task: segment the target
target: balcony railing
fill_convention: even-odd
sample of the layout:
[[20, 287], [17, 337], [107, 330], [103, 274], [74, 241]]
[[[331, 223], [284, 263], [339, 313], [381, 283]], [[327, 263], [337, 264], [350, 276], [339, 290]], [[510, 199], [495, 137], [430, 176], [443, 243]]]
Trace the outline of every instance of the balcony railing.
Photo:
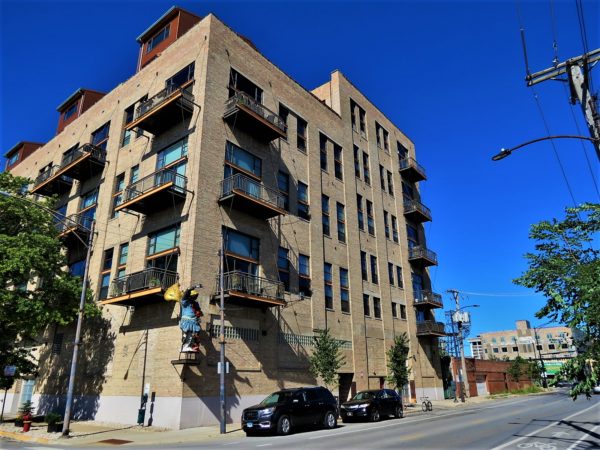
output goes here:
[[[284, 298], [284, 283], [282, 282], [260, 277], [241, 271], [231, 271], [223, 274], [223, 292], [230, 298], [250, 298], [262, 303], [268, 303], [272, 305], [282, 305], [285, 303]], [[217, 274], [216, 283], [215, 296], [218, 296], [220, 292], [220, 278]]]
[[220, 202], [232, 197], [232, 206], [251, 214], [266, 218], [273, 217], [277, 215], [285, 213], [285, 207], [284, 198], [277, 190], [266, 187], [265, 185], [254, 179], [243, 174], [239, 173], [221, 181], [221, 195]]
[[432, 218], [430, 209], [417, 200], [405, 198], [404, 201], [404, 214], [420, 222], [430, 221]]
[[426, 173], [424, 168], [413, 158], [408, 157], [399, 160], [399, 168], [400, 172], [405, 174], [412, 181], [421, 181], [426, 179]]
[[190, 117], [193, 112], [194, 98], [189, 89], [193, 81], [186, 82], [184, 87], [177, 85], [169, 85], [158, 93], [142, 103], [136, 108], [134, 120], [125, 125], [128, 130], [138, 127], [155, 135], [162, 133], [176, 124], [181, 122], [183, 118]]
[[106, 160], [106, 151], [101, 148], [88, 143], [83, 145], [79, 147], [73, 151], [69, 152], [63, 156], [60, 167], [64, 168], [74, 162], [85, 157], [89, 157], [102, 164], [104, 164]]
[[153, 290], [157, 288], [163, 290], [174, 284], [178, 279], [178, 273], [162, 269], [154, 268], [147, 269], [129, 274], [123, 277], [117, 278], [112, 281], [109, 293], [109, 297], [117, 297], [145, 290]]
[[63, 235], [72, 231], [85, 234], [89, 233], [91, 231], [93, 219], [92, 217], [88, 216], [84, 213], [78, 213], [67, 216], [64, 220], [57, 221], [56, 226], [58, 230], [59, 234]]
[[422, 246], [415, 246], [409, 249], [409, 261], [419, 262], [426, 266], [438, 264], [437, 257], [436, 253]]
[[[286, 125], [283, 119], [277, 114], [261, 104], [244, 92], [238, 91], [226, 101], [224, 117], [227, 120], [231, 120], [232, 124], [243, 129], [259, 138], [264, 138], [269, 141], [279, 137], [286, 138]], [[238, 115], [240, 111], [244, 112], [244, 115]]]
[[415, 306], [421, 306], [421, 305], [434, 307], [437, 308], [442, 308], [443, 306], [442, 296], [440, 294], [434, 293], [430, 291], [416, 291], [414, 295], [414, 302]]
[[61, 169], [61, 165], [54, 165], [37, 176], [34, 182], [33, 188], [31, 190], [32, 193], [45, 195], [62, 194], [69, 191], [73, 183], [73, 179], [60, 174]]
[[152, 211], [161, 209], [168, 205], [172, 205], [174, 201], [181, 200], [185, 197], [187, 182], [187, 178], [170, 169], [161, 169], [141, 179], [125, 188], [122, 203], [115, 208], [115, 212], [124, 209], [128, 209], [142, 213], [147, 214]]
[[445, 327], [444, 323], [440, 322], [432, 321], [422, 321], [417, 323], [417, 336], [444, 336], [446, 335], [445, 331]]

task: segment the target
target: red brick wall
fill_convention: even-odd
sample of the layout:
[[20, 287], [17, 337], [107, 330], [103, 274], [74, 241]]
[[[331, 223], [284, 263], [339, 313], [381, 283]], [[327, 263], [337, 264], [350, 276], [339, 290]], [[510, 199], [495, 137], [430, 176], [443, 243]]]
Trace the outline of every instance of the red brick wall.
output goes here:
[[[483, 360], [471, 358], [465, 358], [466, 364], [468, 387], [468, 392], [471, 397], [478, 396], [476, 381], [478, 376], [485, 376], [487, 389], [489, 394], [495, 394], [515, 389], [521, 389], [532, 385], [531, 380], [523, 376], [524, 379], [517, 382], [512, 381], [507, 374], [507, 371], [512, 362]], [[454, 379], [458, 381], [458, 368], [461, 367], [461, 360], [453, 357], [451, 366]]]

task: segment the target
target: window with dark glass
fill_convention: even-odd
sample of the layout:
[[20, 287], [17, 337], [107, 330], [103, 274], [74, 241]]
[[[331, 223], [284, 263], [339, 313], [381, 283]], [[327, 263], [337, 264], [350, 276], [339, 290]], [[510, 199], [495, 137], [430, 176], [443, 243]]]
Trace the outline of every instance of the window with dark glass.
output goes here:
[[279, 247], [278, 254], [278, 267], [279, 281], [284, 282], [285, 291], [290, 291], [290, 274], [289, 265], [290, 267], [289, 258], [289, 250], [283, 247]]
[[367, 200], [366, 199], [367, 220], [368, 230], [369, 234], [374, 235], [375, 235], [375, 229], [373, 213], [373, 204], [371, 201]]
[[123, 197], [123, 191], [125, 187], [125, 173], [120, 173], [115, 179], [115, 184], [113, 198], [113, 205], [112, 218], [116, 218], [118, 216], [119, 212], [114, 209], [122, 203]]
[[157, 159], [156, 170], [158, 170], [167, 167], [172, 171], [180, 175], [185, 175], [187, 162], [188, 142], [187, 135], [186, 137], [168, 146], [157, 153]]
[[414, 190], [412, 185], [407, 182], [403, 181], [402, 184], [402, 190], [404, 198], [409, 199], [414, 199]]
[[262, 160], [249, 152], [234, 144], [228, 141], [227, 140], [225, 154], [225, 168], [224, 177], [228, 178], [238, 173], [242, 173], [258, 179], [260, 179], [262, 175]]
[[381, 302], [380, 298], [374, 297], [373, 298], [373, 307], [374, 317], [378, 319], [381, 319]]
[[286, 172], [279, 171], [277, 179], [278, 185], [279, 193], [283, 198], [284, 209], [289, 212], [289, 176]]
[[299, 266], [299, 293], [308, 296], [312, 295], [311, 287], [310, 264], [310, 259], [308, 255], [299, 254], [299, 260], [298, 258]]
[[128, 257], [129, 247], [129, 243], [125, 243], [120, 245], [119, 252], [119, 256], [117, 270], [117, 274], [116, 278], [122, 278], [126, 273], [126, 266]]
[[254, 275], [258, 275], [259, 255], [259, 239], [253, 237], [225, 227], [223, 229], [225, 245], [225, 272], [236, 271], [240, 271]]
[[408, 156], [408, 151], [401, 143], [397, 141], [397, 152], [399, 160], [399, 162], [407, 158]]
[[346, 242], [345, 218], [345, 208], [343, 204], [336, 202], [337, 224], [337, 228], [338, 240], [341, 242]]
[[388, 189], [388, 193], [392, 196], [394, 196], [394, 192], [393, 179], [392, 173], [388, 170], [387, 171], [387, 177]]
[[392, 317], [394, 318], [398, 318], [398, 304], [396, 302], [392, 302]]
[[175, 87], [179, 87], [185, 84], [189, 81], [194, 79], [195, 62], [193, 62], [187, 66], [165, 81], [165, 86], [168, 87], [172, 86]]
[[361, 270], [362, 278], [364, 281], [368, 281], [368, 275], [367, 260], [367, 256], [366, 252], [362, 251], [360, 252], [361, 264]]
[[146, 53], [148, 53], [152, 51], [156, 46], [169, 37], [170, 31], [170, 24], [167, 24], [164, 28], [160, 30], [157, 34], [152, 37], [148, 43], [146, 49]]
[[392, 287], [395, 283], [394, 282], [394, 267], [393, 263], [388, 262], [388, 272], [389, 282]]
[[121, 143], [122, 148], [130, 143], [132, 131], [131, 129], [126, 129], [125, 126], [134, 120], [135, 103], [124, 110], [124, 122], [123, 135]]
[[83, 226], [89, 229], [91, 226], [91, 222], [96, 219], [96, 214], [98, 194], [98, 190], [95, 189], [82, 195], [80, 199], [79, 218], [79, 223]]
[[321, 170], [327, 171], [328, 169], [327, 150], [327, 140], [326, 136], [321, 133], [319, 133], [320, 153], [320, 166]]
[[348, 270], [344, 268], [340, 268], [340, 289], [341, 311], [347, 313], [351, 312], [350, 311], [349, 298], [349, 289], [348, 274]]
[[418, 231], [417, 228], [411, 225], [407, 224], [406, 228], [407, 230], [407, 236], [409, 247], [410, 248], [414, 247], [414, 246], [418, 245], [419, 241]]
[[370, 300], [369, 295], [365, 294], [363, 294], [363, 306], [364, 314], [365, 316], [370, 317], [371, 314], [370, 309]]
[[110, 123], [108, 122], [92, 133], [91, 144], [102, 149], [106, 150], [109, 135]]
[[102, 270], [111, 270], [112, 266], [113, 256], [113, 252], [114, 252], [113, 248], [111, 248], [104, 251], [104, 255], [103, 262]]
[[85, 260], [81, 260], [73, 263], [68, 266], [70, 267], [68, 267], [70, 275], [74, 276], [83, 277], [85, 268]]
[[148, 235], [149, 241], [147, 255], [150, 256], [174, 249], [179, 246], [180, 234], [180, 224], [162, 229]]
[[355, 176], [360, 179], [361, 175], [360, 168], [360, 149], [355, 144], [353, 147], [354, 160], [354, 164]]
[[370, 176], [369, 161], [369, 157], [367, 153], [363, 151], [363, 174], [365, 183], [370, 184]]
[[310, 220], [309, 204], [308, 189], [308, 185], [302, 182], [298, 182], [298, 188], [297, 197], [298, 203], [297, 207], [298, 211], [298, 216], [306, 220]]
[[359, 108], [359, 122], [361, 135], [366, 138], [366, 115], [365, 110], [360, 107]]
[[132, 184], [138, 181], [139, 177], [139, 165], [134, 165], [130, 170], [130, 184]]
[[69, 108], [64, 111], [63, 116], [63, 121], [67, 121], [68, 120], [77, 112], [78, 108], [79, 102], [74, 102]]
[[381, 165], [379, 165], [380, 184], [382, 190], [384, 191], [386, 190], [385, 179], [385, 170], [383, 166]]
[[403, 284], [402, 269], [400, 266], [396, 266], [396, 274], [397, 286], [401, 288], [403, 288]]
[[306, 151], [307, 147], [306, 142], [307, 122], [301, 118], [297, 116], [297, 147], [299, 150]]
[[397, 243], [399, 242], [398, 227], [397, 219], [396, 216], [392, 215], [391, 214], [392, 228], [392, 233], [393, 241]]
[[104, 251], [100, 285], [99, 294], [99, 299], [104, 299], [108, 297], [112, 264], [113, 258], [113, 247]]
[[388, 240], [390, 237], [389, 218], [388, 216], [389, 216], [388, 212], [384, 210], [384, 228], [385, 236]]
[[334, 149], [334, 173], [336, 178], [340, 180], [343, 180], [343, 175], [342, 152], [342, 147], [334, 143], [333, 147]]
[[328, 309], [333, 309], [333, 281], [332, 264], [325, 262], [324, 265], [324, 275], [325, 297], [325, 307]]
[[18, 151], [8, 156], [6, 167], [9, 167], [15, 164], [19, 159], [19, 153]]
[[377, 257], [373, 255], [370, 255], [370, 261], [371, 279], [372, 283], [377, 284], [378, 282], [377, 260]]
[[400, 318], [406, 320], [407, 317], [406, 312], [406, 306], [404, 305], [400, 305]]
[[364, 219], [363, 204], [363, 200], [361, 195], [357, 193], [357, 210], [358, 224], [359, 230], [363, 230], [364, 232]]
[[329, 197], [325, 195], [322, 195], [322, 216], [323, 234], [327, 236], [330, 236], [330, 228], [329, 205]]
[[357, 107], [356, 103], [352, 100], [350, 100], [350, 104], [351, 122], [352, 128], [354, 131], [358, 131], [356, 116], [356, 111]]
[[382, 138], [382, 132], [381, 134], [382, 128], [380, 124], [376, 122], [375, 123], [376, 139], [376, 143], [378, 148], [382, 148], [383, 147]]
[[230, 71], [229, 90], [229, 97], [233, 97], [237, 92], [243, 92], [258, 103], [262, 104], [263, 91], [255, 84], [248, 79], [232, 68]]
[[282, 104], [280, 102], [279, 107], [279, 115], [282, 120], [285, 124], [287, 127], [288, 123], [288, 119], [290, 112], [290, 110]]

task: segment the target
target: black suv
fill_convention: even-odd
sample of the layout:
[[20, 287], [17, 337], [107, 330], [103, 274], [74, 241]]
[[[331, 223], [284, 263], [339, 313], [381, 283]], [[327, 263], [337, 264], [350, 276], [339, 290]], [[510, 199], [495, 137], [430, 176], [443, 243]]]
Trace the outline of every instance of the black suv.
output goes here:
[[244, 409], [241, 420], [243, 429], [248, 436], [261, 431], [275, 431], [279, 434], [284, 435], [289, 434], [293, 428], [309, 425], [318, 425], [331, 429], [337, 427], [337, 403], [331, 392], [323, 387], [301, 387], [303, 388], [286, 389], [273, 393], [264, 399], [260, 404]]
[[390, 389], [382, 389], [378, 390], [371, 390], [358, 392], [351, 400], [341, 404], [340, 413], [343, 423], [354, 419], [365, 418], [374, 421], [379, 421], [382, 416], [392, 415], [397, 418], [403, 417], [403, 407], [401, 398], [398, 393]]

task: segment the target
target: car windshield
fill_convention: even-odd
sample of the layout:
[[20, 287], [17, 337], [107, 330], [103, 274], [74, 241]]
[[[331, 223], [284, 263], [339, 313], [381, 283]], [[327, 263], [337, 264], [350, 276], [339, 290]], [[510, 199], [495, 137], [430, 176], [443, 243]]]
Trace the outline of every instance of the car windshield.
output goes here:
[[354, 400], [366, 400], [373, 399], [375, 396], [373, 392], [363, 391], [365, 392], [359, 392], [351, 399]]
[[278, 392], [271, 394], [263, 400], [260, 404], [262, 406], [269, 406], [288, 401], [292, 397], [293, 393], [291, 392]]

